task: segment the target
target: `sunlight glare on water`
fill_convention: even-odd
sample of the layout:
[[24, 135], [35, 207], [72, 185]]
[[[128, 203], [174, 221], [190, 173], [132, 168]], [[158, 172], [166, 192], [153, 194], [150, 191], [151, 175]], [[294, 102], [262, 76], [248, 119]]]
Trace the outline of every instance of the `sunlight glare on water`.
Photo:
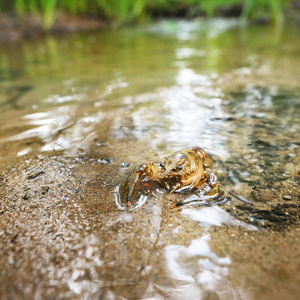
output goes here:
[[256, 231], [259, 229], [258, 228], [254, 226], [238, 220], [233, 217], [228, 213], [221, 208], [217, 206], [211, 206], [213, 207], [209, 207], [198, 209], [183, 209], [181, 213], [182, 215], [191, 219], [198, 222], [200, 226], [208, 227], [215, 226], [220, 226], [223, 224], [227, 224], [235, 226], [240, 226], [250, 230]]
[[[131, 146], [137, 143], [149, 145], [154, 151], [162, 152], [177, 150], [191, 146], [198, 145], [224, 159], [229, 158], [228, 139], [233, 128], [233, 123], [213, 121], [217, 119], [229, 118], [233, 112], [237, 116], [243, 116], [251, 106], [254, 110], [258, 105], [248, 96], [242, 113], [228, 110], [228, 101], [218, 82], [224, 83], [224, 73], [233, 71], [233, 75], [239, 70], [250, 70], [239, 74], [246, 77], [256, 72], [271, 72], [271, 60], [262, 58], [259, 54], [249, 54], [242, 49], [233, 55], [230, 44], [233, 37], [240, 39], [237, 21], [215, 20], [206, 24], [199, 22], [163, 22], [147, 27], [143, 36], [138, 31], [129, 30], [120, 38], [117, 33], [104, 33], [88, 37], [83, 48], [72, 48], [80, 40], [80, 36], [64, 41], [49, 39], [43, 47], [44, 51], [51, 51], [49, 66], [55, 65], [57, 72], [54, 78], [47, 79], [47, 67], [27, 57], [28, 45], [24, 46], [25, 69], [18, 72], [29, 75], [31, 79], [23, 84], [30, 87], [29, 92], [18, 95], [18, 105], [26, 110], [22, 116], [22, 109], [16, 117], [21, 118], [22, 126], [14, 128], [12, 137], [7, 133], [2, 142], [9, 140], [23, 140], [24, 144], [31, 139], [38, 138], [44, 145], [40, 146], [40, 151], [63, 150], [74, 154], [90, 147], [97, 137], [101, 142], [121, 140], [130, 141]], [[262, 99], [265, 109], [272, 109], [272, 94]], [[194, 35], [193, 39], [177, 39], [178, 35], [190, 35]], [[235, 68], [239, 59], [245, 65], [241, 68]], [[8, 95], [14, 84], [12, 80], [7, 87]], [[25, 144], [22, 149], [16, 149], [16, 154], [28, 148]], [[146, 47], [149, 39], [154, 48]], [[268, 68], [258, 68], [268, 63]], [[97, 38], [105, 43], [97, 44]], [[29, 106], [35, 109], [28, 113]], [[230, 46], [223, 46], [225, 40]], [[115, 47], [118, 42], [123, 47]], [[39, 117], [41, 113], [49, 116]], [[38, 145], [29, 149], [37, 149]], [[263, 112], [257, 112], [262, 117]], [[13, 126], [8, 122], [6, 126]]]
[[170, 296], [173, 299], [204, 299], [208, 292], [216, 294], [219, 299], [228, 299], [235, 296], [236, 292], [233, 288], [231, 288], [223, 277], [228, 274], [228, 268], [231, 263], [231, 259], [228, 257], [219, 257], [214, 253], [212, 252], [208, 242], [210, 239], [210, 235], [203, 235], [202, 237], [192, 240], [191, 244], [188, 247], [176, 245], [167, 246], [165, 249], [166, 265], [168, 274], [171, 278], [180, 282]]

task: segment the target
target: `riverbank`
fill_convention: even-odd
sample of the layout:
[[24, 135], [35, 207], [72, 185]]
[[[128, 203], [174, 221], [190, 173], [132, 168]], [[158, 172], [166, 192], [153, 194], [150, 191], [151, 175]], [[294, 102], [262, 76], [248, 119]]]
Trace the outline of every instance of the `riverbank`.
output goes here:
[[0, 14], [0, 45], [4, 43], [10, 42], [14, 42], [26, 39], [34, 39], [42, 37], [48, 34], [53, 34], [70, 33], [83, 31], [103, 29], [109, 26], [100, 19], [95, 17], [85, 16], [77, 16], [65, 13], [60, 13], [57, 19], [51, 28], [47, 32], [43, 28], [43, 20], [41, 15], [32, 16], [28, 16], [21, 19], [17, 15], [12, 13], [13, 14]]
[[106, 7], [99, 11], [95, 8], [94, 12], [88, 11], [85, 13], [70, 13], [62, 8], [60, 11], [54, 12], [49, 24], [45, 26], [45, 20], [46, 16], [36, 12], [33, 14], [23, 12], [22, 17], [15, 12], [13, 8], [5, 12], [0, 13], [0, 45], [5, 43], [14, 42], [26, 39], [34, 39], [42, 37], [46, 35], [53, 35], [94, 30], [99, 30], [110, 27], [117, 27], [147, 22], [151, 20], [166, 19], [188, 19], [214, 17], [230, 18], [235, 17], [249, 20], [251, 22], [259, 24], [274, 24], [279, 25], [284, 22], [300, 24], [300, 0], [293, 0], [288, 5], [281, 4], [281, 8], [275, 11], [274, 8], [266, 6], [264, 10], [256, 9], [252, 8], [248, 10], [241, 3], [221, 5], [215, 8], [210, 12], [208, 7], [203, 7], [182, 2], [172, 5], [167, 5], [162, 7], [157, 4], [148, 4], [140, 11], [135, 13], [130, 10], [121, 12], [118, 7], [112, 8]]

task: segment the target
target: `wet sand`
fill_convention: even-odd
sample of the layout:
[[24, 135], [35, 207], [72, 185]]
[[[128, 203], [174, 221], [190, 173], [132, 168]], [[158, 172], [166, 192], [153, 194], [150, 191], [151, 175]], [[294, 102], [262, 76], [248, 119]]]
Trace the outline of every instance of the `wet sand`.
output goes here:
[[[300, 231], [298, 193], [292, 193], [292, 201], [279, 198], [251, 200], [250, 207], [234, 197], [223, 205], [210, 207], [174, 208], [171, 196], [150, 197], [144, 206], [134, 211], [121, 211], [116, 208], [114, 194], [116, 184], [124, 179], [125, 170], [120, 165], [120, 158], [110, 156], [114, 163], [107, 164], [90, 157], [66, 158], [51, 155], [30, 158], [2, 169], [1, 176], [1, 285], [1, 294], [3, 299], [61, 298], [66, 299], [87, 297], [108, 299], [112, 297], [134, 299], [150, 296], [175, 299], [189, 295], [198, 299], [213, 299], [217, 297], [224, 299], [283, 299], [296, 299], [299, 292], [299, 237]], [[105, 146], [92, 156], [100, 157], [108, 153]], [[283, 194], [291, 190], [289, 186], [280, 190]], [[237, 192], [250, 199], [244, 189]], [[196, 266], [202, 259], [206, 264]], [[193, 242], [195, 250], [190, 249]]]

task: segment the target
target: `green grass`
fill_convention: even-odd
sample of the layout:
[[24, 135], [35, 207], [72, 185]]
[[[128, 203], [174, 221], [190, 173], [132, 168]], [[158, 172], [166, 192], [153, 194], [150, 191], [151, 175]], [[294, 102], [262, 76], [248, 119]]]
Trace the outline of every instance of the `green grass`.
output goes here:
[[90, 14], [98, 16], [105, 19], [110, 22], [120, 25], [131, 22], [140, 22], [151, 17], [153, 12], [157, 12], [161, 11], [165, 14], [172, 15], [177, 8], [184, 7], [188, 11], [187, 15], [194, 16], [201, 14], [210, 17], [214, 17], [220, 9], [233, 5], [239, 5], [243, 8], [241, 16], [244, 19], [253, 18], [263, 16], [269, 16], [275, 23], [279, 23], [283, 21], [285, 11], [291, 2], [291, 0], [12, 0], [2, 4], [2, 9], [13, 10], [21, 17], [28, 13], [32, 14], [41, 13], [43, 17], [45, 29], [49, 29], [53, 25], [59, 12], [63, 11], [75, 14]]
[[279, 0], [273, 0], [269, 1], [265, 0], [256, 1], [250, 0], [246, 0], [242, 15], [242, 18], [247, 18], [252, 17], [256, 15], [265, 15], [269, 13], [272, 17], [275, 22], [277, 23], [281, 23], [284, 19], [284, 12], [287, 7], [289, 3], [289, 1]]

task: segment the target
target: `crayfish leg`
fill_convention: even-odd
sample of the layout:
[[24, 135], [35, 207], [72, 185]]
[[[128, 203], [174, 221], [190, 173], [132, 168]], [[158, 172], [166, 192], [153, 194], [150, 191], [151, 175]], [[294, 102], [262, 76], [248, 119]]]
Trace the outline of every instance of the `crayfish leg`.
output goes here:
[[205, 171], [207, 174], [207, 182], [211, 188], [215, 187], [219, 184], [218, 179], [214, 172], [210, 169], [206, 169]]
[[212, 187], [207, 184], [204, 184], [203, 186], [194, 193], [193, 194], [188, 196], [184, 199], [176, 203], [175, 203], [174, 207], [187, 206], [209, 206], [221, 203], [228, 200], [225, 196], [224, 198], [224, 192], [219, 185]]

